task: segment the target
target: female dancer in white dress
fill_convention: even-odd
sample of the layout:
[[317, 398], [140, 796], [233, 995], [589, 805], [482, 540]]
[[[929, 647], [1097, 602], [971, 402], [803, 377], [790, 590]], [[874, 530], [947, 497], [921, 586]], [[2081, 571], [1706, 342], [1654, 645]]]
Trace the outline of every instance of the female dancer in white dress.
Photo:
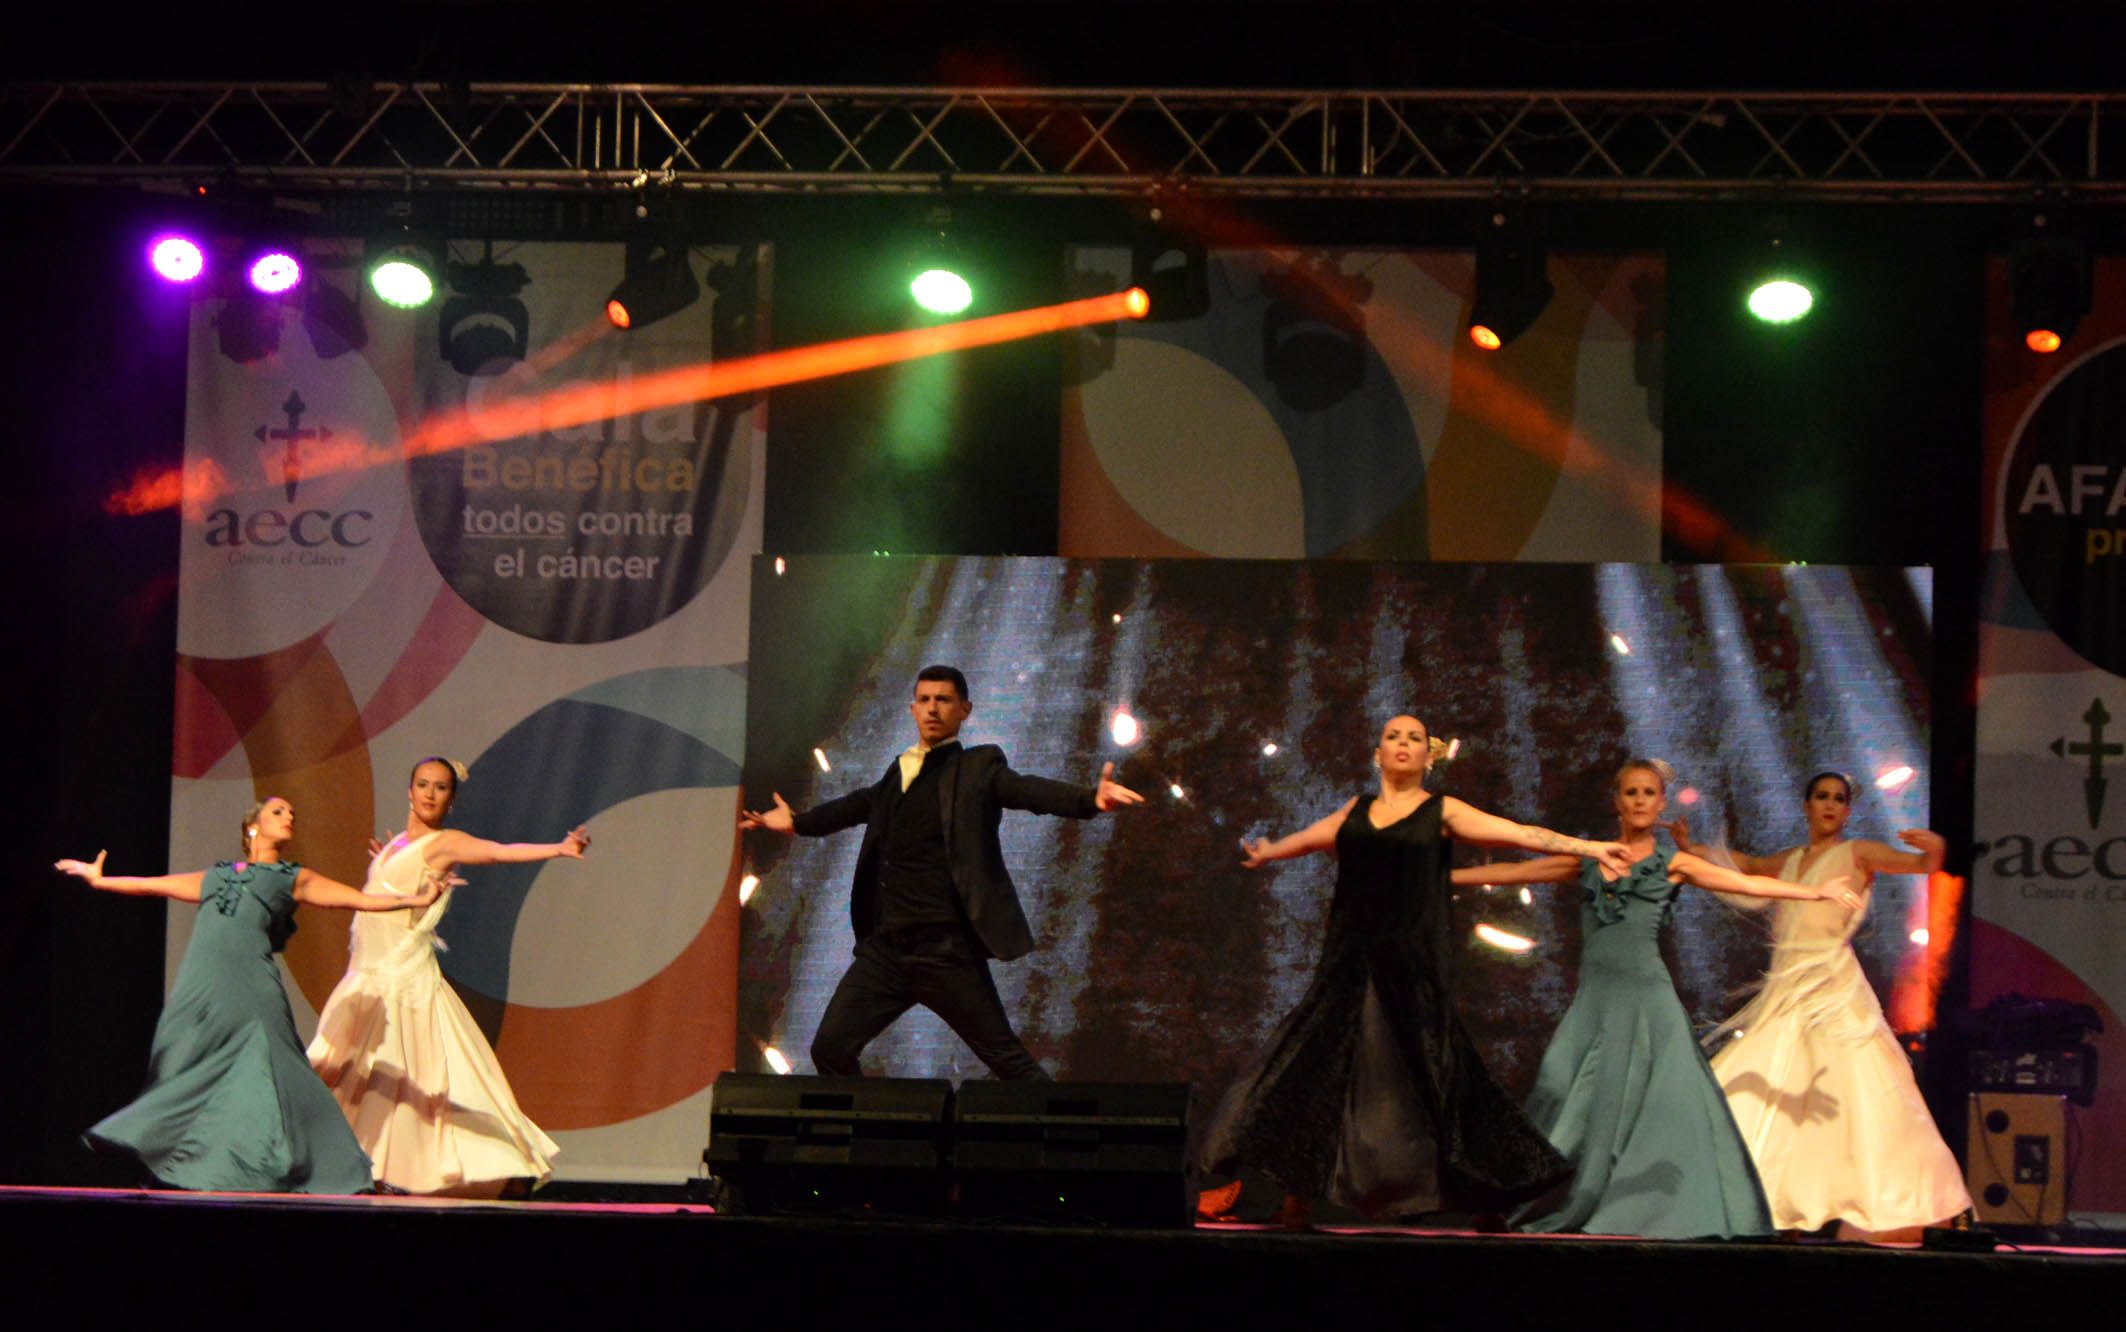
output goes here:
[[[447, 896], [427, 910], [358, 918], [352, 933], [349, 968], [321, 1010], [308, 1058], [335, 1096], [383, 1186], [409, 1193], [494, 1196], [519, 1179], [535, 1187], [549, 1178], [558, 1146], [521, 1111], [490, 1046], [466, 1007], [446, 982], [434, 955]], [[457, 764], [439, 757], [417, 762], [410, 778], [408, 828], [376, 852], [364, 891], [403, 897], [426, 883], [451, 879], [455, 866], [580, 858], [590, 842], [583, 827], [553, 844], [499, 844], [441, 827], [463, 774]]]
[[1927, 829], [1905, 829], [1897, 834], [1913, 851], [1843, 837], [1855, 788], [1844, 774], [1829, 771], [1810, 777], [1805, 789], [1808, 842], [1772, 857], [1734, 856], [1740, 868], [1813, 885], [1844, 876], [1864, 895], [1862, 908], [1850, 913], [1827, 903], [1798, 900], [1777, 903], [1772, 919], [1772, 960], [1762, 988], [1751, 1002], [1707, 1037], [1712, 1067], [1755, 1162], [1778, 1228], [1809, 1231], [1838, 1220], [1841, 1234], [1852, 1238], [1905, 1239], [1916, 1229], [1955, 1217], [1971, 1206], [1961, 1172], [1942, 1138], [1849, 942], [1865, 915], [1865, 896], [1874, 873], [1931, 873], [1942, 866], [1944, 839]]

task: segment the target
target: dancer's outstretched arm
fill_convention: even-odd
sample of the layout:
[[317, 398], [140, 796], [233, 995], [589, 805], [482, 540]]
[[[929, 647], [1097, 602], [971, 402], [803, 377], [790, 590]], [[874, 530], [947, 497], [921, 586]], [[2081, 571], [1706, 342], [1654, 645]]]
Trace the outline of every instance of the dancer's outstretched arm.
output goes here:
[[1277, 839], [1259, 838], [1251, 843], [1243, 842], [1243, 868], [1254, 869], [1273, 861], [1289, 859], [1320, 851], [1333, 851], [1336, 837], [1345, 819], [1357, 803], [1355, 798], [1347, 801], [1334, 813], [1299, 831]]
[[442, 830], [426, 850], [428, 864], [438, 866], [536, 862], [560, 858], [581, 859], [591, 843], [586, 827], [578, 826], [557, 843], [499, 843], [475, 837], [453, 829]]
[[1850, 886], [1848, 876], [1839, 876], [1818, 886], [1803, 885], [1767, 876], [1742, 873], [1716, 864], [1688, 852], [1679, 852], [1670, 859], [1668, 877], [1712, 891], [1754, 897], [1836, 901], [1850, 910], [1860, 907], [1862, 899]]
[[[866, 823], [870, 816], [873, 787], [863, 787], [798, 813], [777, 793], [772, 793], [773, 805], [761, 811], [741, 809], [738, 827], [741, 832], [760, 829], [786, 836], [824, 836]], [[805, 823], [802, 829], [797, 826], [800, 819]]]
[[1597, 860], [1617, 874], [1627, 873], [1635, 859], [1626, 847], [1616, 842], [1597, 842], [1566, 836], [1538, 826], [1521, 824], [1486, 813], [1454, 797], [1438, 797], [1443, 800], [1442, 823], [1457, 840], [1485, 846], [1510, 846]]
[[153, 895], [195, 903], [201, 900], [204, 871], [157, 876], [113, 876], [103, 873], [107, 852], [100, 850], [94, 860], [87, 862], [69, 858], [55, 861], [54, 869], [81, 879], [97, 890], [133, 895]]
[[[359, 911], [403, 910], [429, 905], [456, 880], [428, 881], [421, 892], [404, 898], [368, 894], [303, 867], [298, 872], [293, 896], [304, 904]], [[55, 863], [55, 868], [82, 879], [99, 890], [136, 895], [154, 895], [195, 903], [201, 900], [204, 871], [160, 876], [111, 876], [103, 873], [106, 852], [100, 852], [92, 863], [66, 858]]]
[[1571, 882], [1577, 880], [1583, 858], [1569, 855], [1552, 855], [1529, 860], [1489, 863], [1455, 868], [1449, 876], [1455, 886], [1555, 884]]
[[[1783, 851], [1768, 855], [1755, 855], [1730, 848], [1722, 848], [1722, 853], [1742, 874], [1775, 877], [1791, 852]], [[1667, 824], [1679, 850], [1711, 861], [1715, 850], [1705, 844], [1692, 841], [1686, 818], [1678, 817]]]
[[294, 894], [297, 901], [306, 905], [362, 912], [373, 912], [415, 909], [432, 904], [445, 891], [463, 881], [453, 876], [424, 875], [421, 888], [413, 894], [401, 897], [386, 893], [373, 894], [329, 878], [305, 867], [298, 870]]

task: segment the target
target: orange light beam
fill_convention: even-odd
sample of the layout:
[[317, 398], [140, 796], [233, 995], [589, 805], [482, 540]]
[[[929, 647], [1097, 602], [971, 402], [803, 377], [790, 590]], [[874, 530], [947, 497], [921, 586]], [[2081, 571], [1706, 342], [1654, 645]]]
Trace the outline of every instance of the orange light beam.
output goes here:
[[1925, 888], [1913, 901], [1906, 926], [1919, 922], [1928, 930], [1928, 942], [1916, 953], [1907, 953], [1894, 978], [1888, 1016], [1894, 1031], [1906, 1035], [1935, 1029], [1939, 995], [1946, 974], [1966, 885], [1964, 878], [1937, 870], [1927, 877]]
[[[1150, 306], [1144, 290], [1133, 287], [1121, 292], [973, 319], [749, 356], [712, 364], [679, 367], [619, 384], [607, 381], [574, 383], [551, 391], [438, 413], [416, 424], [395, 451], [349, 436], [339, 436], [328, 454], [306, 459], [307, 475], [394, 463], [400, 458], [443, 452], [690, 402], [741, 395], [944, 353], [1018, 340], [1092, 324], [1144, 318]], [[107, 513], [131, 517], [180, 505], [195, 513], [230, 488], [221, 468], [209, 459], [189, 467], [144, 472], [104, 501]], [[570, 337], [572, 353], [596, 334], [593, 325]]]
[[1141, 288], [975, 319], [760, 354], [714, 364], [682, 367], [639, 378], [620, 386], [607, 382], [575, 384], [547, 393], [443, 413], [422, 422], [407, 437], [404, 450], [410, 455], [438, 452], [574, 426], [612, 417], [690, 402], [747, 394], [782, 386], [866, 370], [923, 357], [1022, 339], [1090, 324], [1142, 317], [1148, 308]]

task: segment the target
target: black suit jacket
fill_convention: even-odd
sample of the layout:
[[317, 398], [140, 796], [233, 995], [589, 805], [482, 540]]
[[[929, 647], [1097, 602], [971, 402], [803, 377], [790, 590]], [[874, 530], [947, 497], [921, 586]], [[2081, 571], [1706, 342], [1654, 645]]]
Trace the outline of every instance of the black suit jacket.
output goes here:
[[[1080, 819], [1097, 813], [1094, 789], [1014, 772], [997, 745], [960, 748], [938, 780], [942, 825], [953, 884], [967, 918], [983, 947], [994, 957], [1007, 961], [1032, 951], [1033, 938], [1002, 855], [998, 832], [1002, 811], [1007, 808]], [[802, 836], [822, 836], [864, 823], [866, 830], [857, 865], [851, 903], [852, 925], [860, 941], [876, 930], [879, 912], [878, 859], [887, 817], [900, 792], [900, 771], [897, 758], [877, 783], [794, 815], [795, 831]]]

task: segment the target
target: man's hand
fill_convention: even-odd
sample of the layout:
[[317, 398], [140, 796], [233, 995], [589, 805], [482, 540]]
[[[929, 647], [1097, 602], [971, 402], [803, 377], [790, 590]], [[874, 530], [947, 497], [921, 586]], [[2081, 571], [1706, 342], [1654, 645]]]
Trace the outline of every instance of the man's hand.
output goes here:
[[779, 794], [772, 794], [773, 807], [764, 811], [742, 811], [738, 825], [740, 831], [763, 829], [787, 836], [795, 834], [793, 813], [790, 807]]
[[1103, 812], [1120, 806], [1141, 804], [1145, 801], [1141, 795], [1113, 781], [1111, 776], [1114, 764], [1109, 762], [1104, 764], [1095, 794], [1096, 809]]

